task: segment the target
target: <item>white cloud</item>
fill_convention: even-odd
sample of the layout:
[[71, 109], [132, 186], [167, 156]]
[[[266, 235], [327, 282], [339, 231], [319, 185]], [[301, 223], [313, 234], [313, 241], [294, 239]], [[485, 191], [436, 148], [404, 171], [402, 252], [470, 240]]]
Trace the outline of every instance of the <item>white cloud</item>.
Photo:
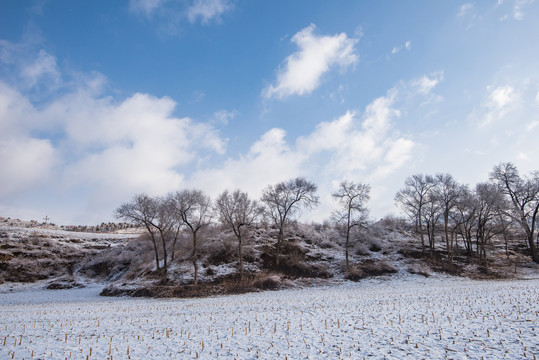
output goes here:
[[53, 173], [54, 168], [59, 162], [59, 157], [50, 140], [31, 136], [29, 129], [39, 132], [46, 127], [35, 117], [37, 113], [30, 101], [15, 89], [0, 81], [0, 167], [2, 175], [0, 177], [0, 199], [4, 196], [11, 196], [23, 193], [26, 189], [49, 181]]
[[299, 47], [298, 51], [287, 57], [283, 65], [278, 71], [276, 84], [268, 86], [263, 92], [263, 96], [267, 98], [277, 98], [281, 99], [296, 94], [298, 95], [309, 94], [319, 86], [321, 77], [332, 68], [337, 66], [344, 70], [358, 61], [358, 56], [354, 50], [354, 46], [358, 40], [349, 38], [343, 33], [332, 36], [319, 36], [314, 33], [315, 25], [311, 24], [294, 35], [291, 41]]
[[209, 125], [197, 123], [188, 118], [177, 118], [172, 115], [176, 104], [169, 98], [156, 98], [146, 94], [136, 94], [118, 104], [114, 104], [108, 99], [96, 99], [83, 94], [63, 99], [53, 105], [51, 111], [45, 114], [49, 116], [64, 117], [64, 128], [67, 137], [66, 142], [68, 147], [79, 151], [83, 156], [65, 169], [66, 181], [75, 184], [87, 182], [107, 193], [147, 191], [151, 193], [161, 193], [178, 188], [181, 184], [182, 176], [178, 174], [178, 167], [192, 162], [200, 151], [207, 150], [222, 154], [226, 145]]
[[523, 20], [525, 15], [525, 11], [524, 11], [526, 7], [534, 2], [534, 0], [513, 0], [508, 2], [502, 1], [497, 1], [496, 7], [500, 7], [505, 5], [506, 13], [499, 18], [502, 21], [512, 18], [515, 20], [519, 21]]
[[[176, 104], [171, 98], [138, 93], [123, 99], [105, 96], [100, 92], [106, 79], [101, 74], [91, 74], [68, 80], [77, 84], [74, 88], [56, 95], [55, 101], [34, 107], [29, 99], [13, 87], [0, 82], [0, 165], [10, 172], [0, 180], [0, 209], [14, 209], [9, 200], [22, 193], [38, 195], [43, 203], [54, 201], [64, 214], [64, 218], [55, 217], [57, 222], [95, 222], [110, 218], [112, 210], [138, 192], [160, 194], [186, 187], [197, 187], [214, 196], [225, 189], [241, 188], [257, 198], [265, 186], [297, 176], [304, 176], [318, 183], [321, 194], [331, 194], [333, 185], [342, 178], [374, 184], [373, 194], [379, 192], [398, 170], [410, 163], [416, 142], [395, 130], [396, 122], [404, 112], [399, 107], [399, 101], [430, 92], [442, 75], [430, 75], [390, 91], [369, 103], [363, 111], [349, 111], [332, 120], [322, 122], [304, 136], [287, 139], [285, 130], [276, 128], [268, 130], [252, 143], [247, 153], [220, 161], [226, 150], [226, 142], [211, 125], [175, 116]], [[322, 220], [331, 212], [333, 204], [329, 196], [322, 199], [322, 205], [309, 219]], [[28, 213], [40, 212], [51, 214], [46, 208], [27, 201], [18, 208], [29, 208]], [[213, 118], [227, 121], [236, 115], [236, 111], [221, 110], [214, 113]], [[39, 188], [47, 188], [47, 194], [39, 192]], [[50, 134], [40, 138], [35, 134]]]
[[9, 71], [5, 74], [5, 81], [9, 78], [14, 79], [21, 85], [27, 88], [33, 87], [39, 83], [46, 83], [46, 88], [54, 88], [61, 82], [61, 77], [56, 58], [44, 49], [35, 50], [36, 45], [31, 42], [19, 44], [0, 39], [0, 63], [10, 67]]
[[528, 160], [528, 158], [527, 154], [520, 152], [516, 154], [516, 156], [518, 160]]
[[390, 54], [395, 54], [399, 52], [403, 49], [405, 49], [408, 51], [412, 50], [411, 49], [411, 41], [406, 41], [403, 45], [395, 47], [394, 46]]
[[268, 131], [252, 144], [248, 152], [236, 159], [228, 159], [220, 166], [203, 169], [195, 172], [186, 184], [203, 189], [214, 196], [226, 189], [234, 189], [238, 188], [248, 192], [251, 196], [258, 197], [264, 187], [270, 184], [290, 178], [303, 175], [302, 168], [303, 156], [292, 149], [285, 140], [286, 132], [281, 129], [275, 128]]
[[[54, 102], [35, 108], [27, 98], [12, 87], [0, 82], [0, 164], [3, 173], [0, 179], [0, 208], [9, 208], [8, 201], [22, 194], [30, 194], [44, 187], [48, 189], [46, 194], [39, 195], [56, 201], [70, 202], [66, 194], [77, 193], [77, 203], [65, 205], [73, 207], [71, 216], [78, 216], [86, 221], [107, 217], [114, 208], [137, 192], [148, 192], [152, 194], [161, 194], [178, 189], [185, 182], [181, 168], [191, 165], [207, 154], [224, 154], [226, 143], [215, 129], [207, 124], [196, 122], [188, 118], [178, 118], [173, 115], [176, 104], [169, 97], [157, 98], [150, 95], [137, 93], [120, 102], [110, 97], [94, 94], [95, 82], [101, 82], [102, 78], [94, 80], [90, 77], [75, 90], [57, 98]], [[66, 222], [77, 221], [72, 218], [63, 218]], [[55, 134], [40, 138], [37, 134]]]
[[25, 136], [16, 137], [6, 136], [0, 138], [0, 167], [2, 170], [2, 176], [0, 176], [0, 196], [19, 194], [26, 189], [48, 181], [52, 176], [53, 169], [58, 160], [56, 151], [48, 139], [37, 139]]
[[518, 96], [516, 93], [514, 88], [510, 86], [500, 86], [495, 89], [491, 92], [489, 96], [489, 100], [487, 106], [498, 110], [508, 106], [508, 105], [512, 103], [516, 100]]
[[493, 89], [488, 88], [489, 92], [486, 99], [483, 102], [480, 109], [473, 112], [470, 116], [478, 121], [478, 126], [482, 127], [490, 124], [507, 116], [508, 113], [516, 108], [520, 102], [521, 97], [514, 87], [507, 85], [499, 86]]
[[234, 110], [232, 111], [222, 110], [221, 110], [214, 113], [213, 116], [216, 121], [217, 122], [223, 125], [228, 125], [229, 121], [234, 119], [238, 114], [238, 111]]
[[535, 120], [537, 121], [533, 121], [527, 124], [526, 128], [528, 132], [531, 131], [538, 126], [539, 126], [539, 120]]
[[165, 0], [130, 0], [129, 5], [130, 10], [136, 13], [141, 13], [146, 16], [149, 17], [160, 7], [167, 1]]
[[[330, 194], [334, 189], [333, 184], [343, 179], [360, 179], [365, 182], [377, 180], [375, 187], [383, 180], [387, 180], [395, 171], [410, 161], [415, 144], [412, 140], [399, 135], [394, 129], [394, 120], [400, 117], [401, 112], [393, 106], [397, 97], [397, 91], [389, 90], [388, 95], [377, 98], [366, 107], [363, 116], [359, 116], [357, 112], [349, 111], [334, 120], [319, 123], [310, 134], [286, 141], [286, 132], [282, 129], [274, 128], [262, 135], [251, 147], [247, 154], [234, 159], [228, 159], [221, 166], [200, 170], [187, 180], [188, 184], [203, 188], [211, 194], [216, 195], [225, 189], [240, 188], [248, 192], [254, 197], [258, 197], [265, 186], [297, 176], [304, 176], [315, 181], [318, 185], [320, 194]], [[334, 205], [330, 197], [322, 197], [320, 207], [309, 218], [322, 221], [330, 213]]]
[[228, 0], [195, 0], [193, 4], [187, 9], [187, 15], [190, 22], [193, 23], [197, 21], [200, 17], [202, 23], [207, 23], [214, 19], [218, 19], [224, 13], [230, 9], [230, 5]]
[[411, 85], [416, 89], [418, 93], [422, 94], [426, 94], [430, 93], [433, 88], [440, 82], [444, 79], [444, 75], [443, 71], [439, 71], [441, 72], [432, 73], [430, 77], [424, 75], [416, 80], [412, 81]]
[[78, 115], [64, 126], [67, 136], [63, 145], [78, 157], [65, 166], [60, 181], [67, 187], [73, 189], [84, 187], [89, 189], [91, 202], [96, 202], [96, 207], [110, 209], [137, 192], [147, 192], [151, 194], [161, 194], [178, 189], [183, 185], [184, 177], [180, 169], [196, 160], [208, 151], [223, 154], [226, 145], [211, 127], [205, 124], [197, 123], [187, 118], [175, 118], [172, 114], [175, 105], [170, 99], [153, 97], [145, 94], [136, 94], [117, 105], [102, 100], [83, 97], [73, 102], [60, 104], [54, 113], [73, 114], [71, 106], [78, 108]]
[[186, 0], [182, 1], [160, 0], [130, 0], [129, 7], [130, 11], [136, 14], [141, 14], [152, 21], [156, 25], [159, 32], [169, 35], [178, 35], [181, 31], [181, 23], [188, 22], [193, 24], [199, 21], [203, 24], [208, 24], [212, 22], [219, 22], [223, 14], [231, 10], [232, 6], [229, 0]]
[[461, 17], [466, 16], [473, 7], [475, 5], [472, 3], [466, 3], [462, 5], [461, 5], [459, 9], [458, 16]]
[[475, 3], [465, 3], [460, 6], [457, 14], [457, 18], [458, 18], [466, 25], [466, 29], [469, 30], [482, 19], [482, 15], [478, 11], [475, 6]]
[[539, 105], [539, 91], [536, 95], [535, 99], [536, 103], [538, 103]]
[[521, 20], [523, 19], [525, 14], [523, 8], [528, 5], [534, 2], [534, 0], [515, 0], [515, 2], [513, 8], [513, 18], [516, 20]]
[[412, 158], [412, 151], [415, 147], [415, 143], [411, 140], [403, 138], [399, 138], [392, 143], [387, 152], [384, 158], [383, 164], [376, 169], [371, 176], [373, 180], [385, 178], [401, 167], [406, 163]]
[[34, 109], [29, 100], [14, 89], [1, 81], [0, 82], [0, 137], [17, 137], [21, 135], [20, 129], [29, 126], [34, 116]]
[[44, 50], [40, 50], [37, 57], [34, 62], [23, 68], [22, 73], [23, 77], [28, 81], [28, 85], [31, 86], [35, 85], [41, 78], [46, 76], [50, 76], [56, 85], [59, 81], [60, 75], [57, 66], [56, 62], [56, 58], [48, 53]]
[[310, 155], [306, 162], [315, 157], [325, 153], [330, 159], [321, 169], [317, 169], [315, 173], [331, 175], [335, 178], [355, 177], [362, 173], [371, 174], [375, 172], [377, 167], [387, 165], [387, 161], [394, 161], [392, 157], [386, 158], [385, 156], [392, 146], [393, 142], [398, 140], [392, 132], [392, 121], [400, 116], [400, 111], [392, 107], [395, 97], [395, 93], [391, 91], [389, 96], [380, 97], [376, 99], [367, 106], [364, 115], [359, 118], [355, 112], [349, 112], [333, 121], [319, 124], [314, 132], [308, 136], [298, 139], [297, 145], [299, 154]]

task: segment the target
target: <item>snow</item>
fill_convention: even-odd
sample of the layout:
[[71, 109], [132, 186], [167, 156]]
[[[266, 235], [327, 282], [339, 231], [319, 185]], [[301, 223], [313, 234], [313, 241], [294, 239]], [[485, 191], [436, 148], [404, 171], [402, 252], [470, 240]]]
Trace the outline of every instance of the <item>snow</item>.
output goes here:
[[66, 238], [72, 238], [88, 240], [109, 240], [133, 238], [139, 237], [141, 233], [140, 229], [136, 229], [120, 230], [116, 232], [106, 233], [77, 232], [58, 229], [34, 228], [15, 226], [0, 225], [0, 232], [4, 232], [9, 235], [10, 238], [16, 238], [33, 236], [37, 236], [61, 239]]
[[429, 278], [408, 275], [314, 288], [296, 289], [197, 299], [178, 299], [168, 300], [98, 297], [99, 287], [95, 285], [84, 289], [56, 290], [43, 290], [33, 287], [0, 293], [0, 359], [8, 358], [143, 359], [181, 358], [226, 359], [281, 359], [358, 358], [391, 359], [445, 358], [460, 359], [533, 358], [539, 354], [539, 279], [504, 281], [473, 281], [468, 279], [437, 276]]

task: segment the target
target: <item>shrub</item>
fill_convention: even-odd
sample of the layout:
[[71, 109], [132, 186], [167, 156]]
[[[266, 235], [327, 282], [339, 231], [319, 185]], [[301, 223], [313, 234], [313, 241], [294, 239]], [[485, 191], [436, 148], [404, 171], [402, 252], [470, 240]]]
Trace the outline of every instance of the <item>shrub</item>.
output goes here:
[[378, 244], [373, 242], [373, 243], [370, 244], [369, 249], [370, 251], [375, 252], [379, 252], [383, 249]]
[[273, 290], [277, 289], [281, 286], [282, 282], [282, 280], [281, 276], [277, 274], [272, 273], [270, 274], [262, 274], [256, 277], [253, 281], [253, 286], [260, 289], [267, 290]]
[[407, 271], [412, 274], [421, 275], [425, 277], [429, 277], [431, 274], [431, 272], [429, 268], [421, 264], [420, 264], [415, 263], [408, 266]]
[[350, 266], [348, 270], [345, 271], [345, 278], [352, 281], [358, 281], [365, 277], [364, 273], [359, 267], [355, 266]]
[[394, 273], [398, 272], [397, 268], [392, 264], [385, 260], [377, 261], [371, 260], [367, 260], [369, 261], [365, 261], [360, 265], [362, 265], [362, 269], [365, 274], [371, 276], [377, 276]]

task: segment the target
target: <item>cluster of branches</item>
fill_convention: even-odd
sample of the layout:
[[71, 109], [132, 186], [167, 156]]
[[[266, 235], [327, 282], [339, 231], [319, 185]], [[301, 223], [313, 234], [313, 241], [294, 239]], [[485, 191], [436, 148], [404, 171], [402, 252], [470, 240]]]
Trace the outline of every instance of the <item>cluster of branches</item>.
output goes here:
[[504, 237], [507, 252], [507, 244], [512, 228], [519, 228], [526, 236], [526, 241], [533, 261], [539, 263], [535, 238], [537, 234], [535, 230], [538, 223], [539, 199], [539, 172], [534, 172], [529, 176], [522, 177], [512, 163], [501, 163], [493, 168], [489, 181], [477, 184], [474, 189], [459, 183], [449, 174], [426, 175], [416, 174], [406, 179], [404, 187], [395, 195], [395, 200], [414, 223], [421, 240], [422, 250], [424, 254], [428, 247], [433, 255], [435, 251], [435, 235], [441, 231], [446, 250], [448, 263], [452, 263], [457, 242], [459, 238], [463, 241], [467, 254], [478, 257], [486, 265], [487, 256], [486, 245], [494, 236]]
[[[145, 227], [153, 246], [155, 258], [156, 268], [166, 274], [169, 260], [174, 261], [176, 244], [183, 230], [190, 235], [193, 250], [190, 256], [194, 272], [194, 283], [198, 284], [198, 241], [200, 233], [218, 218], [220, 223], [232, 230], [237, 240], [240, 272], [242, 279], [244, 275], [242, 249], [246, 232], [257, 223], [269, 219], [279, 231], [275, 249], [275, 261], [278, 266], [282, 245], [285, 240], [285, 228], [302, 209], [311, 209], [318, 205], [320, 198], [316, 195], [317, 187], [314, 183], [300, 177], [266, 187], [259, 201], [250, 199], [247, 193], [237, 190], [230, 192], [226, 190], [213, 201], [199, 189], [184, 190], [161, 197], [154, 197], [144, 194], [136, 195], [131, 201], [120, 206], [116, 211], [116, 217], [137, 225]], [[334, 217], [338, 223], [345, 225], [346, 231], [346, 261], [348, 266], [348, 253], [350, 242], [350, 230], [366, 221], [367, 210], [365, 204], [369, 198], [370, 187], [367, 185], [344, 181], [332, 196], [339, 201], [340, 208], [335, 211]]]

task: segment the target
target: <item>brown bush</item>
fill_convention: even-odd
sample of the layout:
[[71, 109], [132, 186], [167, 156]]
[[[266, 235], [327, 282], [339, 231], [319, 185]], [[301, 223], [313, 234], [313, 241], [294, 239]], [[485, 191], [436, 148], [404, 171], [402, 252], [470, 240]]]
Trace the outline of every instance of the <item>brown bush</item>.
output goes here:
[[407, 258], [419, 259], [423, 258], [423, 254], [421, 250], [414, 249], [410, 248], [402, 248], [404, 249], [399, 249], [397, 252]]
[[420, 264], [412, 264], [408, 266], [407, 271], [412, 274], [420, 275], [425, 277], [429, 277], [431, 274], [431, 272], [429, 268]]
[[266, 290], [274, 290], [280, 287], [282, 283], [282, 279], [280, 275], [272, 273], [268, 274], [262, 274], [256, 277], [252, 282], [252, 286], [259, 289]]
[[448, 261], [442, 261], [439, 267], [441, 271], [445, 272], [452, 275], [457, 275], [461, 273], [461, 270], [456, 264], [447, 262]]
[[385, 260], [377, 261], [372, 260], [369, 260], [362, 262], [361, 267], [362, 271], [367, 275], [372, 276], [377, 276], [394, 273], [398, 272], [397, 268], [392, 264]]
[[352, 281], [356, 281], [356, 282], [364, 278], [365, 276], [364, 272], [358, 267], [356, 266], [350, 266], [345, 272], [345, 278]]
[[0, 262], [6, 262], [10, 261], [13, 257], [13, 255], [9, 253], [5, 252], [0, 252]]
[[59, 289], [84, 288], [84, 285], [77, 282], [72, 279], [59, 279], [59, 280], [49, 283], [46, 287], [46, 289], [56, 290]]
[[369, 247], [369, 250], [373, 252], [379, 252], [383, 249], [376, 243], [371, 243]]
[[229, 263], [233, 262], [237, 260], [237, 254], [229, 247], [222, 245], [214, 249], [212, 249], [206, 260], [206, 265], [213, 265], [217, 266], [217, 265]]

